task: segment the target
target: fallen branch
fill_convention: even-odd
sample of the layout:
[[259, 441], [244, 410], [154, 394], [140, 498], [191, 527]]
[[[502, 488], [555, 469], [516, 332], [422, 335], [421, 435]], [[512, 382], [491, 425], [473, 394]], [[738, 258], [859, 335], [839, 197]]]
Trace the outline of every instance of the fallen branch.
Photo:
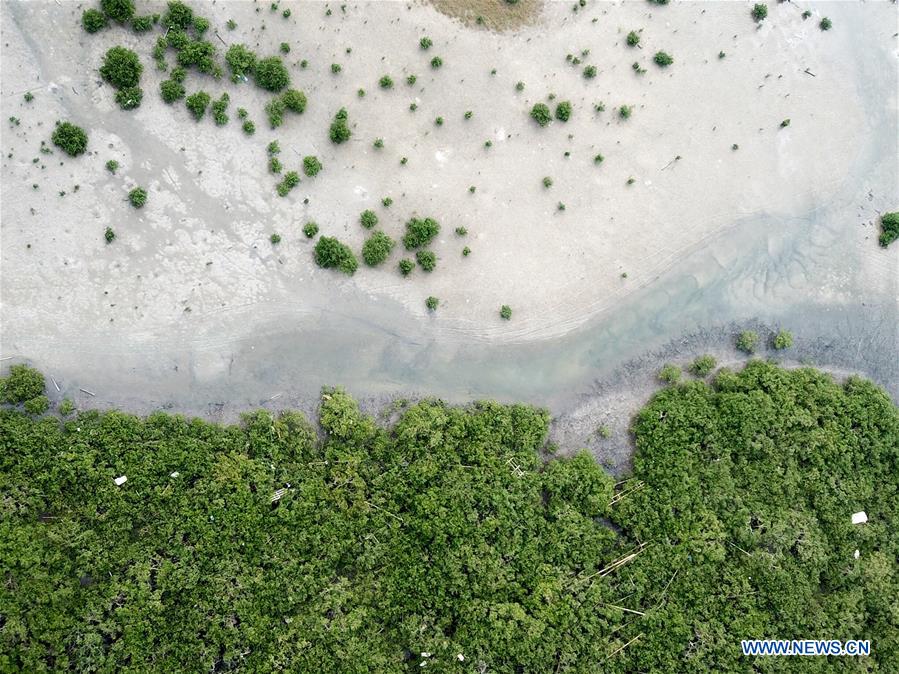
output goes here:
[[624, 645], [617, 649], [606, 658], [607, 660], [623, 650], [630, 645], [635, 642], [641, 637], [644, 636], [642, 632], [635, 637], [631, 640], [624, 644]]

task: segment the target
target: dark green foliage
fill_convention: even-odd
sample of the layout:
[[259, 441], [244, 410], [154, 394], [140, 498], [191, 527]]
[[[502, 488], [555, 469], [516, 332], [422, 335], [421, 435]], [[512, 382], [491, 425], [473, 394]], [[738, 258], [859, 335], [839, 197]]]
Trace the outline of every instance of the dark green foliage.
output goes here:
[[626, 41], [627, 45], [633, 47], [637, 46], [639, 43], [641, 38], [638, 32], [634, 31], [630, 31], [627, 36]]
[[439, 304], [439, 299], [433, 296], [429, 296], [426, 300], [426, 306], [429, 311], [434, 311], [438, 308]]
[[402, 239], [404, 247], [408, 250], [412, 250], [426, 246], [436, 237], [440, 230], [439, 222], [431, 218], [412, 218], [406, 224], [406, 232]]
[[466, 257], [470, 255], [471, 251], [470, 247], [466, 246], [462, 249], [462, 254], [465, 258]]
[[137, 187], [128, 192], [128, 198], [130, 203], [134, 208], [138, 209], [144, 206], [147, 200], [148, 194], [143, 188]]
[[314, 258], [317, 265], [324, 268], [335, 268], [348, 275], [352, 275], [358, 267], [358, 262], [352, 251], [347, 245], [342, 243], [335, 238], [322, 236], [316, 243], [314, 251]]
[[94, 9], [86, 9], [82, 15], [82, 26], [85, 31], [92, 34], [104, 29], [108, 26], [108, 20], [105, 14], [98, 10]]
[[165, 28], [186, 30], [193, 24], [193, 12], [187, 5], [180, 1], [168, 2], [167, 10], [163, 16], [162, 23]]
[[265, 107], [265, 111], [268, 117], [270, 126], [273, 129], [279, 127], [283, 122], [283, 115], [286, 110], [286, 105], [281, 97], [276, 97], [270, 101]]
[[316, 156], [306, 156], [303, 160], [303, 168], [304, 174], [308, 177], [314, 177], [322, 170], [323, 166], [322, 164]]
[[114, 230], [110, 227], [106, 227], [104, 234], [104, 238], [107, 244], [111, 243], [115, 240], [116, 236]]
[[86, 132], [79, 127], [68, 122], [57, 122], [56, 127], [51, 137], [52, 142], [70, 156], [74, 157], [80, 155], [86, 150], [88, 139]]
[[170, 76], [172, 80], [178, 83], [183, 84], [186, 77], [186, 73], [185, 69], [180, 67], [175, 67], [171, 72]]
[[69, 398], [65, 398], [59, 405], [58, 409], [61, 415], [66, 416], [70, 415], [75, 411], [75, 407], [73, 402]]
[[751, 12], [751, 16], [756, 22], [760, 22], [766, 18], [768, 13], [768, 9], [766, 4], [758, 3], [753, 6]]
[[432, 272], [436, 267], [437, 260], [436, 256], [432, 251], [426, 250], [419, 250], [416, 254], [416, 261], [421, 268], [426, 272]]
[[229, 118], [226, 112], [230, 99], [228, 94], [226, 91], [218, 100], [212, 103], [211, 110], [215, 124], [219, 126], [227, 124]]
[[[843, 387], [815, 370], [785, 371], [758, 361], [709, 385], [698, 381], [661, 390], [633, 421], [636, 449], [632, 479], [617, 486], [588, 453], [544, 462], [538, 453], [548, 432], [549, 414], [529, 407], [483, 402], [459, 409], [431, 400], [408, 407], [392, 428], [382, 428], [340, 389], [325, 389], [319, 414], [323, 440], [299, 413], [258, 411], [229, 427], [157, 413], [143, 420], [118, 412], [82, 412], [64, 423], [0, 410], [0, 470], [6, 507], [2, 522], [5, 629], [0, 630], [0, 648], [9, 671], [121, 671], [181, 671], [412, 672], [423, 661], [441, 671], [526, 672], [799, 672], [840, 669], [830, 657], [813, 667], [809, 658], [780, 658], [770, 666], [743, 657], [733, 639], [855, 633], [876, 645], [863, 668], [888, 673], [897, 659], [897, 534], [899, 413], [885, 394], [870, 383], [851, 378]], [[864, 509], [871, 521], [851, 526], [850, 513]], [[638, 554], [609, 574], [608, 568], [642, 545]]]
[[152, 30], [154, 25], [153, 17], [149, 15], [135, 17], [132, 21], [132, 30], [136, 33], [144, 33]]
[[194, 30], [198, 36], [202, 36], [208, 29], [210, 24], [208, 20], [203, 17], [199, 16], [195, 16], [193, 20], [193, 26]]
[[196, 66], [199, 71], [206, 74], [217, 75], [220, 71], [215, 61], [216, 48], [211, 42], [200, 40], [190, 40], [179, 50], [177, 58], [178, 64], [185, 68]]
[[100, 7], [103, 13], [109, 18], [122, 24], [128, 23], [134, 15], [135, 11], [134, 0], [100, 0]]
[[736, 348], [746, 353], [752, 354], [757, 347], [760, 341], [760, 336], [754, 331], [748, 330], [740, 333], [736, 342]]
[[420, 39], [419, 43], [421, 50], [426, 50], [430, 48], [433, 43], [429, 37], [425, 36]]
[[186, 98], [186, 106], [196, 120], [199, 121], [204, 115], [206, 110], [210, 103], [211, 99], [210, 95], [202, 90], [191, 95]]
[[883, 214], [881, 218], [881, 233], [879, 237], [879, 242], [880, 246], [885, 247], [889, 246], [892, 242], [899, 238], [899, 211]]
[[571, 117], [571, 101], [561, 101], [556, 107], [556, 118], [561, 122], [567, 122]]
[[366, 264], [370, 266], [375, 266], [384, 262], [390, 254], [395, 244], [394, 240], [387, 235], [380, 231], [375, 231], [364, 243], [362, 249], [362, 257]]
[[671, 384], [675, 384], [680, 380], [681, 374], [681, 369], [675, 365], [669, 363], [662, 367], [658, 374], [658, 378], [662, 381]]
[[438, 56], [436, 56], [431, 59], [430, 64], [433, 69], [436, 69], [440, 68], [443, 64], [442, 58]]
[[832, 22], [828, 17], [823, 17], [819, 24], [819, 28], [823, 31], [829, 31], [832, 27]]
[[789, 348], [793, 346], [793, 336], [791, 332], [785, 330], [781, 330], [774, 336], [773, 345], [775, 349], [781, 350]]
[[139, 107], [142, 101], [143, 92], [141, 88], [137, 86], [123, 88], [116, 92], [115, 99], [122, 110], [130, 110]]
[[185, 96], [185, 90], [182, 84], [172, 79], [164, 80], [160, 83], [160, 91], [163, 101], [168, 104], [171, 104]]
[[138, 86], [143, 68], [138, 56], [134, 51], [121, 46], [116, 46], [107, 51], [99, 71], [104, 80], [116, 88], [121, 88]]
[[401, 275], [405, 277], [409, 275], [413, 271], [415, 264], [413, 260], [406, 258], [400, 260], [398, 267], [400, 271]]
[[115, 175], [119, 167], [119, 163], [115, 160], [108, 160], [105, 165], [105, 169], [114, 175]]
[[348, 114], [345, 108], [341, 108], [335, 115], [333, 122], [330, 126], [329, 133], [330, 140], [335, 144], [339, 144], [349, 140], [352, 134], [348, 124]]
[[377, 215], [374, 211], [370, 210], [364, 210], [360, 215], [360, 223], [364, 228], [368, 229], [372, 228], [378, 224], [378, 219]]
[[314, 238], [318, 234], [319, 230], [319, 226], [314, 221], [310, 221], [305, 224], [302, 231], [307, 238]]
[[549, 188], [553, 185], [553, 181], [551, 177], [547, 176], [543, 178], [542, 183], [544, 187], [548, 189]]
[[307, 98], [303, 92], [295, 89], [290, 89], [284, 93], [281, 98], [287, 110], [298, 114], [302, 114], [305, 111], [307, 103]]
[[269, 160], [269, 172], [275, 174], [281, 173], [283, 166], [278, 158], [272, 155]]
[[24, 402], [24, 406], [25, 412], [32, 415], [40, 415], [46, 412], [49, 407], [49, 399], [44, 395], [40, 395]]
[[281, 236], [280, 235], [276, 233], [272, 233], [270, 236], [270, 242], [274, 245], [275, 245], [279, 244], [281, 240]]
[[705, 377], [716, 367], [717, 361], [713, 356], [706, 354], [707, 355], [698, 356], [691, 364], [689, 368], [690, 372], [695, 375], [701, 377]]
[[593, 160], [595, 164], [599, 164], [603, 162], [605, 157], [601, 154], [596, 154], [598, 155], [595, 155]]
[[661, 67], [666, 67], [670, 65], [674, 62], [673, 58], [667, 53], [663, 51], [659, 51], [654, 55], [653, 59], [656, 64]]
[[414, 85], [417, 80], [417, 76], [413, 74], [411, 74], [407, 76], [406, 81], [409, 86], [410, 86]]
[[548, 106], [542, 103], [537, 103], [531, 108], [530, 115], [541, 127], [545, 127], [552, 119], [552, 115]]
[[44, 376], [40, 371], [22, 364], [10, 366], [9, 376], [0, 379], [0, 402], [10, 404], [20, 404], [43, 394], [45, 389], [45, 381]]
[[246, 135], [253, 135], [255, 132], [255, 126], [254, 121], [246, 119], [242, 125], [242, 129]]
[[389, 75], [385, 75], [380, 78], [379, 82], [379, 86], [383, 89], [391, 89], [394, 84], [392, 79]]
[[295, 171], [288, 171], [285, 175], [281, 182], [277, 185], [276, 190], [279, 196], [284, 197], [297, 185], [299, 184], [300, 180], [299, 174]]
[[622, 119], [628, 119], [631, 117], [633, 110], [632, 106], [628, 105], [623, 105], [619, 107], [619, 117]]
[[583, 73], [584, 78], [589, 79], [595, 78], [597, 74], [597, 69], [594, 65], [589, 65], [584, 68]]
[[257, 58], [255, 53], [243, 44], [234, 44], [230, 46], [225, 55], [225, 60], [232, 74], [232, 79], [235, 81], [245, 76], [252, 74], [256, 65]]
[[290, 82], [289, 75], [286, 68], [280, 58], [276, 57], [268, 57], [257, 62], [254, 69], [254, 76], [256, 84], [263, 89], [274, 92], [279, 92], [288, 86]]
[[505, 320], [511, 319], [512, 313], [512, 308], [508, 305], [502, 305], [500, 309], [500, 317]]

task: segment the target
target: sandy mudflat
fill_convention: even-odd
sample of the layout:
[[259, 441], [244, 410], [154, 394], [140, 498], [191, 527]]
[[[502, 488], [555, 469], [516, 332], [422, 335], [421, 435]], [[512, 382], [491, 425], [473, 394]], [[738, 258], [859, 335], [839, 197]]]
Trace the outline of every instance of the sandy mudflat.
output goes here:
[[[78, 3], [3, 2], [2, 11], [2, 355], [28, 359], [62, 379], [67, 390], [100, 387], [109, 403], [138, 399], [190, 408], [199, 400], [251, 406], [285, 390], [312, 391], [324, 383], [347, 383], [363, 395], [412, 390], [460, 398], [484, 395], [545, 401], [587, 385], [598, 373], [689, 332], [755, 317], [862, 346], [853, 364], [896, 391], [897, 250], [879, 250], [873, 219], [898, 205], [895, 3], [769, 3], [769, 18], [759, 27], [749, 18], [750, 3], [591, 3], [575, 14], [569, 2], [546, 3], [532, 24], [503, 34], [465, 26], [427, 5], [390, 2], [326, 3], [280, 2], [293, 11], [286, 21], [262, 2], [194, 3], [227, 43], [244, 42], [266, 56], [288, 41], [292, 82], [310, 97], [307, 112], [268, 130], [261, 90], [190, 73], [187, 91], [230, 92], [232, 122], [224, 128], [192, 121], [182, 103], [169, 107], [160, 100], [151, 39], [117, 27], [91, 37], [80, 29]], [[357, 216], [366, 207], [378, 212], [383, 230], [398, 239], [410, 215], [432, 216], [442, 223], [436, 272], [402, 279], [396, 271], [399, 249], [381, 269], [361, 268], [352, 279], [315, 267], [301, 226], [310, 219], [359, 250], [365, 235]], [[144, 102], [137, 111], [121, 112], [97, 72], [104, 51], [117, 43], [134, 48], [144, 60]], [[286, 170], [299, 168], [302, 155], [317, 154], [326, 169], [282, 199], [275, 195], [264, 146], [277, 138]], [[57, 119], [71, 119], [90, 133], [89, 154], [74, 160], [38, 152]], [[572, 120], [539, 129], [526, 113], [550, 94], [573, 104]], [[326, 138], [330, 118], [345, 105], [354, 131], [352, 142], [336, 147]], [[136, 183], [149, 189], [149, 203], [135, 212], [124, 197]], [[259, 130], [251, 139], [240, 132], [235, 108], [247, 107]], [[675, 64], [662, 70], [650, 61], [659, 48], [673, 54]], [[642, 49], [625, 47], [625, 34], [642, 28]], [[423, 301], [431, 294], [442, 300], [438, 314], [429, 316]], [[123, 165], [116, 177], [103, 169], [108, 158]], [[497, 316], [502, 303], [515, 309], [509, 323]], [[385, 73], [397, 83], [387, 92], [376, 84]], [[835, 28], [823, 33], [817, 23], [826, 12]], [[119, 235], [111, 246], [102, 241], [107, 225]], [[616, 114], [624, 103], [635, 109], [627, 122]], [[417, 44], [424, 33], [435, 43], [426, 53]], [[599, 70], [595, 80], [581, 76], [588, 63]], [[583, 59], [578, 68], [565, 61], [567, 53]], [[427, 63], [436, 54], [444, 61], [437, 71]]]

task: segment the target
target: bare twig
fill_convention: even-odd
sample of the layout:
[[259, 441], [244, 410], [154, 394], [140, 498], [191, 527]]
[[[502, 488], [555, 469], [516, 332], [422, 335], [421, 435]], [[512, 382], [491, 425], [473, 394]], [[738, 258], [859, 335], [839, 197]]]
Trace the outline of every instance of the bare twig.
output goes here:
[[611, 653], [606, 659], [609, 659], [630, 645], [635, 642], [641, 637], [644, 636], [642, 632], [635, 637], [631, 640], [626, 643], [622, 646]]
[[90, 391], [83, 388], [79, 388], [80, 391], [92, 397], [96, 395], [96, 394]]

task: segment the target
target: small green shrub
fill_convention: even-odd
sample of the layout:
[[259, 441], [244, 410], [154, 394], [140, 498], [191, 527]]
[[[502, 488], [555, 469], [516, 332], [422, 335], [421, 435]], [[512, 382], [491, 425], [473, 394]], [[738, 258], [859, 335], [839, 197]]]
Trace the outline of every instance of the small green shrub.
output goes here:
[[390, 254], [396, 243], [392, 238], [380, 231], [375, 231], [364, 243], [362, 249], [362, 257], [366, 264], [370, 266], [376, 266], [384, 262]]
[[819, 24], [819, 28], [823, 31], [829, 31], [832, 27], [832, 22], [827, 16], [821, 19]]
[[319, 159], [315, 156], [305, 156], [303, 160], [303, 168], [304, 174], [308, 177], [315, 177], [323, 168], [323, 166]]
[[361, 213], [360, 218], [360, 223], [365, 229], [370, 229], [377, 225], [379, 220], [375, 212], [371, 210], [366, 210]]
[[113, 231], [111, 227], [106, 227], [104, 234], [104, 238], [107, 244], [111, 243], [115, 240], [116, 236], [115, 232]]
[[52, 142], [70, 156], [74, 157], [80, 155], [86, 150], [88, 139], [86, 132], [79, 127], [68, 122], [57, 122], [57, 125], [51, 137]]
[[751, 16], [756, 22], [760, 22], [766, 18], [768, 13], [768, 9], [766, 4], [758, 3], [753, 6], [751, 12]]
[[288, 86], [290, 82], [289, 74], [281, 59], [277, 57], [269, 57], [257, 61], [253, 72], [255, 81], [258, 86], [268, 91], [279, 92]]
[[424, 271], [430, 273], [436, 268], [437, 257], [433, 252], [428, 250], [419, 250], [416, 254], [416, 260], [418, 264]]
[[443, 64], [442, 58], [438, 56], [436, 56], [431, 59], [430, 64], [433, 69], [436, 69], [440, 68]]
[[433, 43], [431, 39], [427, 36], [423, 36], [419, 41], [419, 45], [422, 50], [426, 50], [430, 48]]
[[556, 107], [555, 114], [555, 118], [563, 122], [567, 122], [570, 118], [572, 110], [571, 102], [567, 101], [563, 101], [558, 103]]
[[435, 311], [438, 307], [439, 303], [439, 299], [433, 296], [429, 296], [426, 300], [426, 305], [427, 309], [431, 311]]
[[116, 92], [115, 99], [122, 110], [130, 110], [139, 107], [142, 101], [142, 97], [143, 93], [140, 87], [134, 86], [136, 87], [125, 87]]
[[736, 342], [736, 348], [741, 351], [750, 354], [754, 352], [760, 340], [759, 335], [754, 331], [748, 330], [740, 333]]
[[500, 309], [500, 317], [505, 320], [510, 320], [512, 315], [512, 308], [508, 305], [502, 305]]
[[232, 74], [232, 80], [236, 81], [241, 78], [253, 73], [257, 61], [257, 57], [255, 53], [243, 44], [232, 44], [226, 52], [225, 59], [227, 64]]
[[212, 104], [211, 111], [215, 124], [219, 126], [225, 125], [230, 120], [226, 112], [230, 99], [230, 97], [226, 91], [219, 99]]
[[658, 373], [658, 378], [662, 381], [671, 384], [675, 384], [680, 380], [681, 374], [681, 369], [675, 365], [670, 363], [664, 365]]
[[280, 243], [281, 241], [281, 237], [280, 235], [276, 233], [272, 233], [270, 236], [270, 240], [271, 244], [276, 245]]
[[280, 174], [283, 168], [283, 165], [277, 157], [272, 156], [269, 160], [269, 172], [275, 174]]
[[670, 65], [674, 62], [673, 58], [667, 53], [663, 51], [659, 51], [654, 55], [653, 59], [656, 64], [661, 67], [666, 67]]
[[413, 270], [415, 266], [415, 264], [412, 260], [407, 258], [404, 258], [399, 261], [398, 267], [401, 274], [404, 277], [408, 276]]
[[792, 333], [785, 330], [780, 330], [775, 336], [773, 342], [774, 349], [781, 350], [787, 349], [793, 346], [794, 340]]
[[92, 34], [104, 29], [108, 26], [108, 20], [105, 14], [98, 10], [94, 9], [86, 9], [82, 15], [82, 28], [88, 33]]
[[384, 145], [384, 142], [382, 138], [377, 138], [373, 143], [373, 147], [376, 149], [383, 149]]
[[524, 82], [520, 81], [516, 83], [515, 88], [516, 91], [522, 91], [526, 88]]
[[329, 130], [329, 136], [331, 141], [336, 144], [340, 144], [346, 141], [351, 137], [352, 133], [348, 125], [348, 113], [345, 108], [341, 108], [336, 114]]
[[589, 65], [584, 68], [583, 73], [584, 78], [588, 79], [592, 79], [596, 77], [597, 73], [597, 68], [593, 65]]
[[182, 85], [186, 77], [186, 70], [181, 67], [175, 67], [171, 72], [170, 77], [172, 80]]
[[335, 238], [322, 236], [319, 239], [314, 248], [314, 258], [317, 265], [323, 268], [336, 268], [348, 275], [354, 274], [358, 267], [358, 262], [355, 256], [351, 250], [347, 245], [340, 242]]
[[467, 230], [464, 226], [460, 226], [455, 228], [455, 234], [459, 236], [463, 236], [467, 235]]
[[635, 47], [640, 44], [641, 37], [639, 33], [635, 31], [630, 31], [626, 38], [626, 42], [628, 46]]
[[41, 372], [24, 364], [12, 365], [8, 376], [0, 379], [0, 402], [11, 404], [20, 404], [44, 394], [45, 380]]
[[199, 16], [195, 16], [193, 20], [193, 26], [194, 30], [198, 36], [202, 36], [209, 28], [210, 24], [206, 18]]
[[404, 247], [408, 250], [412, 250], [426, 246], [436, 237], [440, 229], [439, 223], [435, 220], [431, 218], [412, 218], [406, 224], [406, 232], [402, 239]]
[[593, 160], [595, 164], [599, 164], [603, 162], [605, 157], [601, 154], [596, 154], [598, 155], [595, 155]]
[[68, 398], [64, 398], [60, 403], [58, 409], [60, 414], [64, 416], [68, 416], [75, 411], [75, 406], [72, 400]]
[[115, 175], [119, 167], [119, 163], [115, 160], [108, 160], [105, 165], [105, 169], [114, 175]]
[[282, 95], [282, 100], [285, 106], [288, 110], [297, 114], [301, 114], [305, 111], [307, 104], [307, 98], [303, 92], [295, 89], [290, 89]]
[[128, 199], [130, 203], [134, 208], [138, 209], [143, 207], [147, 201], [148, 195], [146, 190], [140, 187], [136, 187], [128, 193]]
[[716, 359], [712, 356], [707, 354], [699, 356], [693, 361], [689, 367], [690, 372], [699, 377], [705, 377], [714, 369], [717, 363]]
[[305, 224], [302, 230], [305, 236], [310, 239], [315, 237], [319, 231], [319, 227], [317, 223], [313, 221], [310, 221]]
[[286, 106], [282, 98], [276, 97], [270, 101], [265, 107], [265, 111], [268, 117], [270, 128], [274, 129], [282, 125], [283, 121], [283, 115], [286, 110]]
[[462, 255], [465, 257], [469, 256], [471, 252], [471, 249], [467, 246], [465, 246], [462, 251]]
[[332, 63], [330, 68], [333, 75], [334, 74], [338, 74], [342, 71], [342, 67], [340, 64], [336, 63]]
[[198, 121], [202, 119], [211, 100], [211, 96], [202, 90], [191, 95], [186, 98], [186, 106], [194, 118], [194, 119]]
[[553, 185], [553, 181], [551, 177], [548, 176], [543, 178], [542, 183], [544, 187], [544, 188], [549, 188]]
[[110, 19], [122, 24], [126, 24], [133, 18], [135, 11], [134, 0], [101, 0], [100, 5], [102, 12]]
[[295, 171], [291, 171], [286, 173], [283, 179], [276, 187], [276, 191], [279, 196], [284, 197], [297, 185], [299, 184], [300, 180], [299, 174]]
[[49, 407], [49, 399], [44, 395], [40, 395], [28, 400], [24, 404], [24, 408], [26, 412], [32, 415], [40, 415], [46, 412]]
[[242, 125], [242, 129], [246, 135], [253, 135], [256, 129], [253, 120], [245, 120]]
[[279, 51], [284, 54], [288, 54], [289, 53], [291, 49], [289, 43], [283, 42], [282, 42], [279, 47]]
[[412, 86], [416, 83], [417, 79], [417, 76], [413, 74], [409, 74], [406, 79], [407, 85]]
[[394, 84], [392, 79], [389, 75], [385, 75], [380, 78], [379, 82], [379, 86], [383, 89], [389, 89], [393, 88]]
[[152, 30], [154, 25], [153, 18], [150, 14], [144, 16], [134, 17], [131, 23], [133, 31], [138, 34], [148, 32]]
[[117, 46], [108, 50], [105, 55], [99, 71], [104, 80], [116, 88], [132, 87], [138, 85], [142, 73], [143, 67], [137, 54], [133, 51], [124, 47]]
[[441, 115], [435, 118], [435, 125], [438, 126], [442, 126], [444, 122], [444, 120]]
[[164, 80], [160, 83], [160, 91], [163, 101], [168, 104], [171, 104], [185, 96], [185, 90], [182, 84], [172, 79]]
[[167, 10], [163, 16], [162, 23], [164, 27], [171, 29], [177, 29], [186, 30], [193, 24], [193, 13], [190, 7], [182, 2], [176, 0], [168, 3]]
[[894, 241], [899, 238], [899, 211], [882, 214], [881, 220], [881, 232], [879, 238], [879, 245], [884, 248], [888, 246]]
[[633, 110], [632, 106], [628, 105], [623, 105], [619, 107], [619, 117], [622, 119], [628, 119], [631, 117]]
[[549, 124], [552, 119], [552, 115], [548, 106], [542, 103], [537, 103], [531, 108], [530, 115], [542, 128]]

